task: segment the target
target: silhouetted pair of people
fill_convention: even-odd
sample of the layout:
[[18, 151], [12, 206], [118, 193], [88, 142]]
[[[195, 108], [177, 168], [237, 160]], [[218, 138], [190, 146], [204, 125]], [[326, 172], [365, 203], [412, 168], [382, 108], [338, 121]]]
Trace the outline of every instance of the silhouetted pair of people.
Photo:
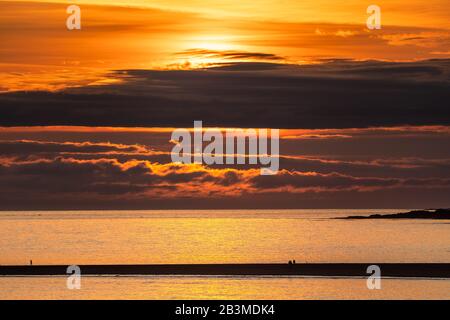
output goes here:
[[296, 261], [294, 260], [291, 261], [290, 259], [288, 264], [291, 265], [296, 264]]

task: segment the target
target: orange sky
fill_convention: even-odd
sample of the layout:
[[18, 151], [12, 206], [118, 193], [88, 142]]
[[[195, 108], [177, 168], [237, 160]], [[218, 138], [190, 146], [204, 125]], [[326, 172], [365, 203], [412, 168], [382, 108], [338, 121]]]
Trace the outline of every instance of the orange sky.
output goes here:
[[[269, 0], [250, 1], [246, 0], [227, 0], [223, 1], [209, 0], [120, 0], [113, 1], [109, 0], [78, 0], [72, 2], [78, 4], [93, 4], [109, 6], [113, 5], [140, 8], [151, 8], [181, 12], [199, 13], [206, 17], [219, 18], [236, 18], [249, 20], [295, 22], [311, 22], [350, 23], [359, 24], [365, 20], [365, 10], [369, 4], [375, 4], [381, 7], [384, 13], [384, 20], [386, 24], [420, 27], [449, 27], [448, 0], [433, 0], [429, 1], [415, 0], [381, 0], [373, 2], [367, 2], [359, 0], [335, 1], [325, 0], [303, 1], [287, 0], [289, 1]], [[51, 2], [68, 4], [66, 0], [55, 0], [51, 1], [40, 0], [32, 2]]]
[[309, 63], [324, 58], [376, 59], [387, 60], [413, 60], [450, 57], [449, 41], [450, 35], [449, 2], [444, 0], [424, 1], [377, 1], [382, 10], [382, 30], [369, 31], [366, 27], [366, 2], [353, 0], [344, 2], [320, 1], [215, 1], [205, 0], [147, 1], [143, 0], [129, 1], [92, 0], [88, 1], [77, 1], [82, 11], [82, 31], [68, 31], [65, 27], [67, 0], [59, 3], [0, 1], [0, 25], [2, 46], [0, 50], [0, 73], [3, 79], [0, 91], [15, 90], [49, 89], [53, 90], [71, 86], [109, 82], [108, 70], [136, 68], [149, 69], [198, 68], [220, 62], [243, 61], [264, 61], [286, 63]]

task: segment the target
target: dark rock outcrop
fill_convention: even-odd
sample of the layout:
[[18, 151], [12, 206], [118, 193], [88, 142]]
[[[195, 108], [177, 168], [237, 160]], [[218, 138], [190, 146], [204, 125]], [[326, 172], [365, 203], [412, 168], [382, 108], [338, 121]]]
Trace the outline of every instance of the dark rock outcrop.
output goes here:
[[450, 209], [435, 209], [431, 210], [419, 210], [402, 213], [390, 214], [375, 214], [368, 216], [349, 216], [342, 219], [440, 219], [438, 220], [446, 219], [450, 219]]

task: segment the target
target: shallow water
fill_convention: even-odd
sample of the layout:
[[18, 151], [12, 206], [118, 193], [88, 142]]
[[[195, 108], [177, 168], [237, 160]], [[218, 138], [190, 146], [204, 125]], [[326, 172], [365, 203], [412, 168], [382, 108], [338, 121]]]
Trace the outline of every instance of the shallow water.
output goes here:
[[381, 290], [368, 290], [365, 279], [295, 278], [230, 277], [83, 277], [80, 290], [67, 290], [66, 277], [0, 277], [0, 299], [150, 299], [237, 299], [253, 300], [302, 299], [450, 299], [450, 280], [386, 279], [381, 280]]
[[450, 223], [432, 220], [336, 220], [330, 218], [351, 214], [366, 214], [384, 211], [376, 210], [337, 210], [280, 210], [186, 211], [151, 211], [7, 212], [0, 213], [0, 264], [28, 264], [31, 258], [35, 264], [97, 264], [134, 263], [245, 263], [286, 262], [292, 258], [300, 262], [450, 262]]

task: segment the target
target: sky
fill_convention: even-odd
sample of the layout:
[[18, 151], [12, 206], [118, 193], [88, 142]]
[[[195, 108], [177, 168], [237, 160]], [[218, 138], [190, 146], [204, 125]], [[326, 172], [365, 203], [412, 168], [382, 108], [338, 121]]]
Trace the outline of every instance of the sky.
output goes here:
[[238, 61], [276, 61], [292, 64], [317, 62], [323, 59], [341, 58], [363, 60], [373, 59], [395, 61], [409, 61], [450, 57], [449, 47], [450, 13], [447, 0], [417, 1], [398, 0], [377, 2], [381, 9], [382, 29], [369, 31], [366, 26], [368, 4], [361, 0], [340, 2], [326, 1], [212, 1], [208, 0], [186, 1], [76, 1], [81, 7], [82, 29], [78, 31], [69, 31], [65, 28], [67, 0], [54, 3], [34, 2], [0, 1], [0, 39], [4, 45], [0, 48], [0, 59], [2, 70], [2, 90], [60, 89], [70, 85], [83, 85], [109, 80], [105, 75], [109, 70], [134, 68], [145, 69], [188, 69], [208, 66], [215, 63]]
[[[0, 210], [71, 209], [309, 208], [412, 208], [449, 207], [450, 175], [450, 102], [450, 9], [448, 1], [378, 1], [382, 25], [380, 30], [369, 30], [366, 25], [368, 3], [358, 0], [339, 2], [327, 1], [212, 1], [208, 0], [126, 1], [75, 1], [81, 8], [81, 30], [66, 30], [67, 1], [0, 1], [0, 109]], [[213, 166], [171, 163], [171, 130], [192, 127], [194, 120], [202, 120], [205, 127], [236, 128], [281, 128], [279, 174], [272, 176], [260, 176], [258, 168], [248, 165]]]

